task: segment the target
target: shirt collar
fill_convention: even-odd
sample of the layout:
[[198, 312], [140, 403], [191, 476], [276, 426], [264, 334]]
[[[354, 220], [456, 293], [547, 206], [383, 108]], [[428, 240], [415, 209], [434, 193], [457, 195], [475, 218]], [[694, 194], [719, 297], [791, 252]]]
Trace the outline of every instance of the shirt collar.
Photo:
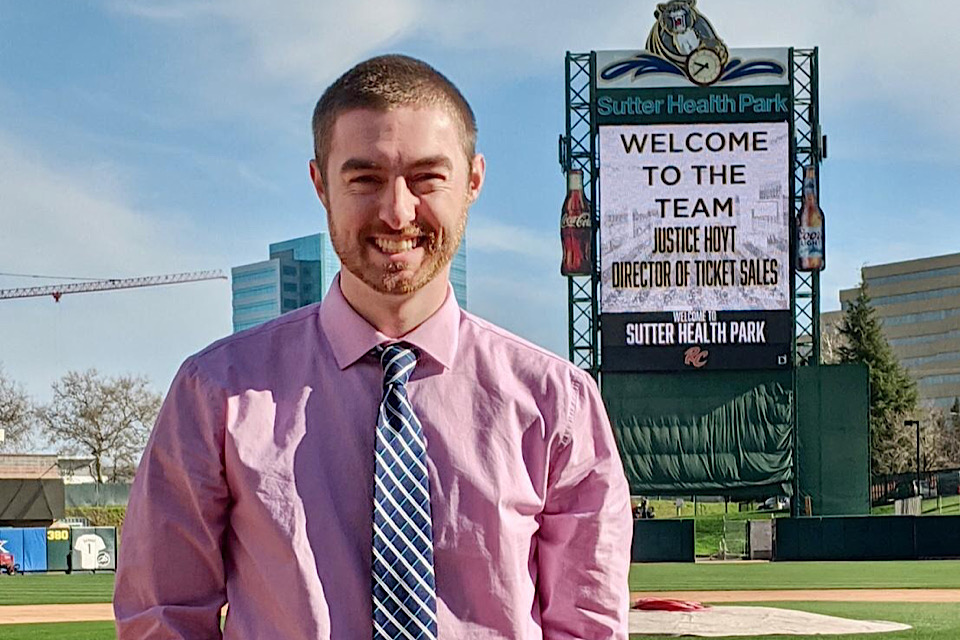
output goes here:
[[[377, 330], [355, 311], [345, 299], [339, 287], [339, 273], [321, 303], [319, 319], [323, 332], [331, 345], [338, 366], [342, 370], [350, 366], [378, 345], [396, 341]], [[448, 282], [446, 298], [440, 308], [417, 327], [398, 339], [417, 348], [422, 354], [426, 354], [447, 369], [451, 369], [458, 345], [460, 312], [452, 287]]]

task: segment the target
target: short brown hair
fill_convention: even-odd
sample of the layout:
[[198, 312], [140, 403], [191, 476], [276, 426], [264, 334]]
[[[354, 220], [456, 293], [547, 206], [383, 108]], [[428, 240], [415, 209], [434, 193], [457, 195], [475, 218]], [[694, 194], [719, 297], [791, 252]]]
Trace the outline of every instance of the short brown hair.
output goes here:
[[315, 158], [322, 177], [326, 177], [326, 165], [334, 123], [341, 114], [356, 109], [383, 111], [402, 106], [440, 106], [448, 110], [459, 121], [464, 151], [469, 163], [475, 155], [477, 128], [473, 111], [457, 87], [447, 78], [425, 62], [408, 56], [392, 54], [375, 57], [359, 63], [341, 76], [327, 88], [316, 104], [312, 119]]

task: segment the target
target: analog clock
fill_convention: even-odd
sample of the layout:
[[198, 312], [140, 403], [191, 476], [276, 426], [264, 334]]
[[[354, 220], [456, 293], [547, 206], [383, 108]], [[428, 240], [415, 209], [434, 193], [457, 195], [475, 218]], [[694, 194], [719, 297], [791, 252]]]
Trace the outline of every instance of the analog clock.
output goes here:
[[695, 83], [701, 85], [709, 85], [716, 81], [720, 76], [722, 72], [722, 62], [720, 57], [717, 52], [712, 49], [702, 48], [696, 50], [689, 55], [687, 61], [687, 73], [689, 78]]

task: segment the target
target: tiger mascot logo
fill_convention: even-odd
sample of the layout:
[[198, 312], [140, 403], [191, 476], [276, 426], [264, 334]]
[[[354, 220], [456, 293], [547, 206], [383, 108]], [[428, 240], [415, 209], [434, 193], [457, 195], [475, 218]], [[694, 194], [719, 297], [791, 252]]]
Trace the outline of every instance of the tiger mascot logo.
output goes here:
[[657, 19], [647, 39], [646, 49], [657, 56], [671, 61], [678, 67], [685, 70], [690, 79], [701, 84], [696, 77], [691, 77], [690, 59], [706, 58], [710, 60], [715, 60], [719, 67], [716, 71], [716, 78], [726, 65], [729, 59], [729, 53], [725, 44], [717, 35], [715, 30], [706, 17], [696, 10], [696, 0], [673, 0], [658, 5], [654, 14]]

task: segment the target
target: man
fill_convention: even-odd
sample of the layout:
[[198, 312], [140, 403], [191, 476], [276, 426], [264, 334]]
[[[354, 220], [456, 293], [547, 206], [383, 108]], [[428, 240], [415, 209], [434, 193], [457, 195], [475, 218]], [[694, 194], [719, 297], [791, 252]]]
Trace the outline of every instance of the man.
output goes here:
[[218, 638], [221, 606], [230, 602], [222, 637], [251, 639], [470, 638], [626, 638], [628, 552], [632, 527], [628, 491], [605, 412], [592, 379], [569, 363], [459, 309], [448, 282], [449, 267], [484, 179], [484, 158], [475, 152], [476, 127], [472, 110], [452, 83], [420, 60], [385, 55], [355, 66], [326, 90], [314, 112], [315, 157], [309, 169], [343, 268], [323, 301], [216, 343], [185, 362], [172, 385], [133, 484], [123, 536], [114, 602], [120, 638]]

